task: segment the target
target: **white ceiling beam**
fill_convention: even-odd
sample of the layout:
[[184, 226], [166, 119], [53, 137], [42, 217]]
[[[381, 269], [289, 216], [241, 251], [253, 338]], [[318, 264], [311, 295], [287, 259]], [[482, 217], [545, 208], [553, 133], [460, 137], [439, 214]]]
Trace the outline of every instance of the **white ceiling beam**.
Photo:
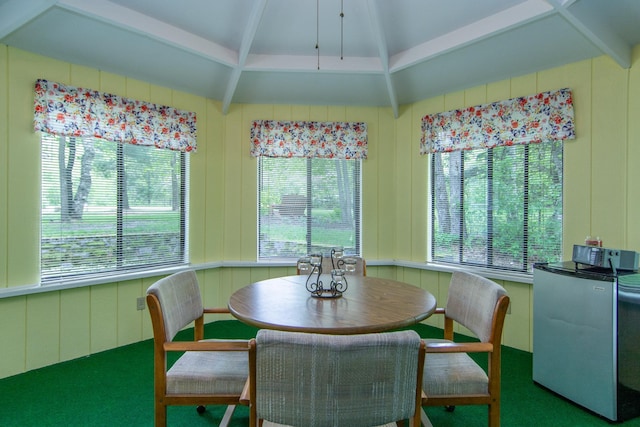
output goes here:
[[517, 26], [540, 19], [553, 13], [555, 9], [544, 0], [529, 0], [477, 21], [471, 24], [394, 55], [391, 59], [391, 69], [392, 73], [408, 68], [418, 63], [426, 61], [504, 32]]
[[320, 70], [317, 69], [318, 57], [311, 55], [304, 56], [292, 55], [271, 55], [251, 54], [248, 57], [244, 67], [245, 71], [260, 71], [289, 72], [312, 71], [318, 73], [333, 73], [337, 72], [341, 73], [368, 74], [382, 74], [383, 70], [380, 61], [379, 57], [345, 57], [342, 59], [336, 56], [320, 56], [320, 61], [322, 65]]
[[236, 66], [238, 60], [236, 52], [203, 38], [133, 10], [113, 3], [107, 0], [59, 0], [57, 6], [130, 31], [140, 34], [169, 45], [185, 50], [202, 57], [231, 67]]
[[56, 4], [56, 0], [38, 0], [25, 2], [24, 0], [11, 0], [0, 6], [0, 39], [9, 35], [14, 31], [24, 25], [36, 18]]
[[245, 64], [258, 27], [262, 18], [263, 13], [267, 3], [267, 0], [259, 0], [254, 6], [247, 24], [247, 27], [244, 32], [239, 51], [238, 58], [238, 63], [233, 70], [227, 86], [223, 100], [222, 108], [223, 114], [227, 113]]
[[569, 6], [574, 3], [574, 0], [567, 0], [562, 2], [557, 0], [548, 0], [551, 5], [556, 9], [557, 13], [586, 38], [597, 47], [606, 55], [610, 57], [615, 61], [623, 68], [627, 69], [631, 67], [632, 47], [628, 45], [615, 34], [611, 29], [603, 26], [601, 17], [590, 15], [584, 11], [579, 17], [575, 14], [569, 11]]
[[377, 6], [373, 0], [368, 0], [367, 3], [373, 31], [378, 48], [379, 54], [391, 107], [395, 118], [399, 118], [398, 103], [396, 93], [390, 73], [389, 66], [389, 57], [387, 41], [384, 32]]

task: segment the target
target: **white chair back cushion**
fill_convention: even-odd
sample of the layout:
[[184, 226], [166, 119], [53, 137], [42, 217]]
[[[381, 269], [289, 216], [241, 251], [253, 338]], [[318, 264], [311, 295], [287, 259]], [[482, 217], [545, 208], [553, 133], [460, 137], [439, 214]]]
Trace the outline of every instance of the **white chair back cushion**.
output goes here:
[[[345, 271], [345, 275], [360, 276], [365, 276], [365, 271], [366, 261], [361, 256], [355, 256], [347, 255], [343, 257], [343, 260], [349, 258], [354, 259], [356, 262], [354, 271]], [[322, 270], [323, 274], [329, 275], [334, 268], [334, 265], [337, 269], [339, 262], [341, 265], [341, 268], [346, 270], [344, 264], [341, 264], [337, 258], [332, 261], [332, 260], [330, 255], [323, 255], [322, 262]], [[303, 275], [308, 275], [310, 271], [306, 270], [307, 271], [298, 271], [297, 275], [298, 274]]]
[[490, 338], [494, 309], [499, 298], [507, 293], [503, 287], [488, 279], [471, 273], [459, 271], [452, 274], [446, 307], [446, 316], [451, 318], [473, 332], [481, 342], [487, 342]]
[[[355, 266], [355, 270], [352, 272], [346, 272], [347, 275], [364, 276], [365, 274], [365, 261], [362, 257], [356, 256], [345, 256], [344, 259], [351, 258], [355, 260], [356, 262]], [[342, 266], [343, 270], [346, 267]]]
[[256, 409], [258, 418], [286, 425], [313, 427], [342, 426], [354, 427], [379, 425], [409, 418], [413, 415], [415, 407], [416, 380], [420, 338], [416, 332], [410, 331], [344, 336], [260, 330], [256, 338]]
[[158, 299], [161, 306], [167, 341], [172, 341], [176, 334], [183, 328], [199, 317], [203, 314], [203, 306], [200, 291], [198, 284], [196, 273], [191, 270], [179, 272], [159, 280], [147, 289], [147, 293], [155, 295]]

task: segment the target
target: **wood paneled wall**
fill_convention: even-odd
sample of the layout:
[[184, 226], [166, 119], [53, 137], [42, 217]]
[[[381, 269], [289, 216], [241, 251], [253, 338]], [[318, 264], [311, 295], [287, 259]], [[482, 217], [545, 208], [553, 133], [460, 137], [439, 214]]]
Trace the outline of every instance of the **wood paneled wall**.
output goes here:
[[[0, 45], [0, 248], [0, 289], [38, 284], [39, 267], [39, 234], [40, 180], [39, 137], [32, 129], [33, 85], [38, 77], [194, 111], [198, 114], [198, 152], [191, 156], [190, 204], [190, 256], [195, 265], [225, 261], [256, 261], [256, 160], [249, 156], [249, 125], [254, 119], [366, 121], [369, 133], [369, 157], [363, 164], [363, 255], [370, 260], [397, 260], [424, 263], [427, 252], [427, 203], [428, 159], [418, 155], [422, 115], [565, 87], [573, 89], [578, 139], [565, 143], [564, 186], [564, 253], [587, 235], [600, 235], [606, 246], [640, 250], [640, 204], [637, 187], [640, 179], [640, 92], [640, 49], [636, 46], [632, 69], [622, 69], [606, 56], [532, 74], [492, 83], [402, 106], [397, 120], [390, 109], [348, 106], [233, 105], [225, 116], [219, 102], [146, 83], [141, 81], [59, 61]], [[0, 350], [0, 378], [152, 337], [147, 311], [136, 311], [135, 301], [156, 278], [148, 278], [63, 290], [0, 298], [0, 339], [4, 344]], [[295, 272], [294, 267], [226, 267], [198, 271], [206, 305], [224, 305], [231, 293], [246, 283]], [[505, 345], [531, 351], [532, 314], [531, 285], [527, 283], [502, 282], [513, 297], [504, 332]], [[450, 274], [407, 267], [373, 266], [367, 268], [370, 275], [395, 278], [426, 288], [444, 303]]]

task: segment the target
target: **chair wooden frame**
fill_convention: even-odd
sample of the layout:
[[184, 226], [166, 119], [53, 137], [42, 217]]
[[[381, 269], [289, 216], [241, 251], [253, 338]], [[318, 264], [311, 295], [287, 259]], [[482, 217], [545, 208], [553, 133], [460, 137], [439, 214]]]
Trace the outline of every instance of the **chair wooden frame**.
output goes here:
[[[508, 309], [510, 299], [507, 295], [503, 295], [498, 298], [493, 311], [490, 338], [485, 342], [474, 342], [454, 343], [454, 320], [446, 316], [446, 308], [437, 308], [434, 314], [444, 315], [444, 339], [452, 342], [427, 342], [426, 349], [426, 359], [430, 354], [443, 353], [486, 353], [488, 358], [487, 374], [488, 378], [488, 392], [484, 394], [454, 395], [439, 395], [431, 396], [426, 394], [422, 402], [422, 406], [441, 406], [454, 407], [458, 405], [488, 405], [488, 426], [493, 427], [498, 427], [500, 423], [501, 362], [501, 341], [505, 317]], [[423, 413], [423, 418], [427, 417]]]
[[200, 414], [204, 411], [204, 404], [228, 405], [220, 425], [224, 427], [228, 424], [236, 405], [240, 403], [240, 393], [234, 394], [167, 394], [167, 353], [172, 352], [199, 351], [249, 351], [248, 341], [202, 341], [204, 337], [204, 314], [225, 314], [230, 312], [225, 308], [204, 308], [202, 315], [194, 320], [194, 341], [167, 341], [165, 325], [161, 305], [157, 297], [152, 294], [148, 294], [146, 299], [151, 317], [154, 337], [154, 404], [155, 426], [166, 426], [167, 418], [167, 406], [178, 405], [196, 405]]
[[[264, 420], [258, 418], [256, 408], [252, 403], [256, 401], [257, 389], [255, 379], [257, 374], [256, 357], [256, 340], [252, 338], [249, 342], [249, 377], [242, 393], [240, 400], [241, 404], [249, 406], [250, 415], [249, 424], [250, 427], [262, 427]], [[425, 343], [422, 339], [418, 354], [418, 368], [416, 374], [415, 411], [410, 420], [410, 427], [417, 427], [421, 425], [421, 418], [423, 415], [421, 404], [426, 397], [422, 390], [422, 384], [425, 354]], [[400, 420], [395, 423], [399, 427], [404, 427], [404, 420]]]

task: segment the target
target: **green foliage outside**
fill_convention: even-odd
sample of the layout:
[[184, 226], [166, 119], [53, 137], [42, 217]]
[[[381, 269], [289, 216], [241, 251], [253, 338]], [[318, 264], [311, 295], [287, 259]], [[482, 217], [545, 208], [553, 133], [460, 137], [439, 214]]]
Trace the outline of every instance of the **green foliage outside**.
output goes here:
[[172, 265], [184, 263], [185, 241], [181, 204], [184, 186], [180, 184], [183, 178], [182, 170], [185, 159], [181, 153], [151, 147], [117, 143], [99, 139], [66, 138], [44, 134], [42, 140], [41, 275], [44, 280], [54, 277], [89, 273], [94, 274], [121, 269], [142, 268], [157, 264]]
[[[175, 230], [180, 221], [180, 216], [179, 212], [171, 211], [165, 212], [147, 212], [131, 214], [127, 214], [128, 221], [126, 221], [124, 227], [125, 233], [131, 234], [136, 233], [143, 233], [156, 234], [165, 233], [169, 230]], [[68, 237], [76, 236], [81, 237], [101, 235], [115, 235], [116, 213], [84, 213], [82, 220], [73, 221], [72, 224], [65, 224], [64, 234]], [[49, 213], [42, 214], [42, 238], [44, 239], [60, 237], [60, 227], [59, 214]]]
[[[518, 271], [530, 271], [533, 263], [559, 261], [561, 257], [562, 241], [562, 143], [535, 144], [440, 154], [442, 180], [434, 188], [433, 257], [438, 261], [486, 266]], [[435, 197], [437, 192], [444, 193], [444, 197]]]
[[[314, 220], [318, 219], [317, 223], [324, 223], [324, 226], [317, 226], [311, 229], [317, 233], [313, 240], [315, 244], [331, 248], [335, 246], [337, 242], [351, 241], [353, 232], [351, 229], [340, 228], [335, 226], [337, 215], [334, 210], [314, 210], [313, 211]], [[300, 239], [300, 236], [305, 236], [307, 227], [305, 222], [300, 221], [288, 221], [288, 222], [270, 226], [270, 231], [273, 236], [278, 236], [279, 240], [306, 244], [306, 239]]]
[[[359, 162], [332, 159], [278, 158], [259, 158], [259, 191], [259, 258], [297, 258], [311, 252], [319, 252], [326, 253], [336, 246], [343, 246], [348, 253], [358, 253], [360, 244], [356, 240], [356, 220], [359, 216], [359, 194], [356, 194], [356, 184], [359, 180]], [[283, 200], [291, 199], [291, 196], [303, 196], [299, 212], [295, 214], [283, 204]]]

